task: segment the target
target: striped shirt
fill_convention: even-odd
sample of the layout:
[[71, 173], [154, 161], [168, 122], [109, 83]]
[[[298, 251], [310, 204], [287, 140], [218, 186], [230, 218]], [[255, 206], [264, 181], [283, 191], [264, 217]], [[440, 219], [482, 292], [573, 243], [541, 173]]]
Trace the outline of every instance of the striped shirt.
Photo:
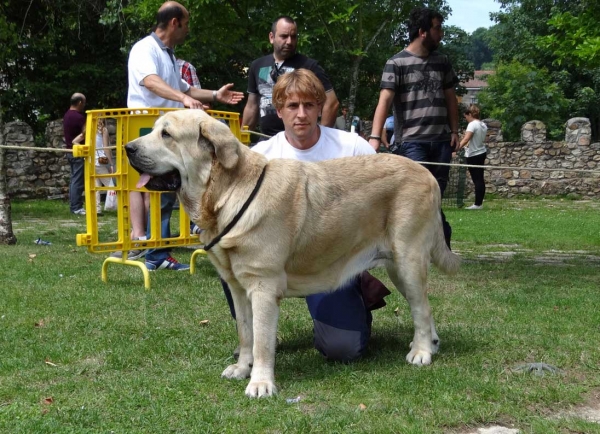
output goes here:
[[394, 128], [395, 138], [402, 138], [402, 142], [433, 142], [450, 141], [450, 129], [444, 91], [458, 84], [458, 79], [447, 56], [441, 54], [435, 51], [425, 58], [419, 57], [404, 49], [388, 60], [384, 68], [380, 88], [389, 89], [395, 92], [393, 103], [395, 119]]

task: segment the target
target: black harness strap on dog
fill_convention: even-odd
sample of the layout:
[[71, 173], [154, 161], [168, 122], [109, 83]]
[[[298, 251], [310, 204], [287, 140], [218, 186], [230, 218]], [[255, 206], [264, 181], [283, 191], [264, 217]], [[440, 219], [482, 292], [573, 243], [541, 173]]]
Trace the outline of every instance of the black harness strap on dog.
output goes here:
[[215, 245], [231, 230], [240, 219], [251, 203], [256, 195], [263, 181], [266, 171], [266, 165], [265, 165], [259, 178], [253, 190], [248, 198], [240, 210], [230, 223], [226, 226], [222, 232], [209, 243], [205, 247], [204, 245], [204, 250], [207, 251], [211, 249]]

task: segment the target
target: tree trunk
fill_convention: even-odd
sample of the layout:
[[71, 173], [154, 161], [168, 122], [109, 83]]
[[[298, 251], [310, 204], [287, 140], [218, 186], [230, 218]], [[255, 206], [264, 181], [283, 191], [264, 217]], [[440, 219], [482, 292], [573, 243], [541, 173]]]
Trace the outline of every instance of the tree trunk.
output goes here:
[[[368, 43], [361, 55], [355, 56], [352, 63], [351, 74], [351, 80], [348, 99], [348, 107], [349, 115], [346, 119], [346, 130], [350, 129], [350, 124], [354, 115], [357, 91], [358, 91], [358, 82], [360, 69], [360, 65], [363, 59], [367, 54], [370, 48], [390, 21], [386, 20], [381, 23], [381, 25]], [[359, 24], [359, 41], [362, 39], [362, 26]], [[359, 23], [360, 21], [360, 9], [359, 11]]]
[[351, 80], [348, 99], [348, 114], [346, 118], [346, 130], [349, 131], [351, 122], [355, 112], [356, 97], [358, 89], [358, 77], [360, 69], [360, 64], [363, 58], [362, 56], [356, 56], [352, 62], [351, 73]]
[[[5, 154], [6, 150], [0, 146], [0, 239], [0, 244], [8, 244], [6, 245], [16, 244], [17, 240], [12, 229], [11, 208], [11, 204], [6, 181]], [[4, 147], [6, 133], [0, 111], [0, 145]]]

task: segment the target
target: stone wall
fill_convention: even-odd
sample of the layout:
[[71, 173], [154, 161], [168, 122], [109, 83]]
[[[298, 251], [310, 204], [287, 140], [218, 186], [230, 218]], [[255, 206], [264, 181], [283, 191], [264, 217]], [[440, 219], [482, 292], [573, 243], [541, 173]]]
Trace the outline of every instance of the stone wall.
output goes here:
[[[66, 153], [48, 152], [29, 150], [22, 151], [7, 149], [5, 155], [8, 191], [11, 198], [25, 199], [42, 198], [66, 198], [68, 193], [70, 169]], [[12, 122], [5, 125], [6, 145], [12, 146], [35, 147], [33, 132], [29, 125], [23, 122]], [[65, 148], [63, 133], [62, 120], [47, 123], [46, 132], [47, 142], [45, 146], [49, 148]]]
[[[540, 121], [530, 121], [523, 126], [521, 143], [502, 142], [501, 127], [498, 121], [491, 119], [484, 120], [489, 126], [487, 139], [488, 155], [485, 165], [508, 167], [527, 167], [523, 169], [491, 169], [485, 171], [487, 191], [502, 197], [511, 197], [522, 194], [545, 195], [570, 195], [583, 198], [600, 198], [600, 143], [591, 143], [591, 125], [587, 118], [573, 118], [566, 123], [565, 141], [559, 142], [546, 142], [545, 127]], [[41, 198], [66, 198], [68, 193], [69, 175], [70, 171], [66, 153], [6, 150], [7, 177], [9, 193], [12, 198], [26, 199]], [[32, 129], [23, 122], [6, 123], [6, 145], [35, 147]], [[49, 122], [46, 131], [47, 147], [64, 148], [62, 120]], [[570, 172], [560, 169], [578, 169], [595, 170], [595, 173], [584, 173]], [[473, 186], [470, 178], [467, 174], [467, 192], [472, 194]], [[114, 124], [109, 123], [109, 131], [114, 145]], [[557, 169], [552, 171], [540, 171], [535, 169]]]
[[[486, 143], [488, 150], [486, 166], [518, 167], [523, 169], [511, 169], [503, 168], [485, 170], [486, 191], [502, 197], [512, 197], [518, 195], [565, 195], [580, 198], [600, 198], [600, 143], [591, 143], [591, 126], [588, 118], [572, 118], [566, 124], [565, 140], [561, 142], [546, 142], [546, 127], [541, 121], [530, 121], [522, 127], [522, 141], [514, 143], [496, 141], [493, 133], [488, 132]], [[467, 193], [473, 193], [473, 185], [469, 175], [467, 178]], [[571, 172], [560, 169], [579, 169], [595, 171], [595, 173]], [[556, 169], [551, 171], [534, 170], [537, 169]]]

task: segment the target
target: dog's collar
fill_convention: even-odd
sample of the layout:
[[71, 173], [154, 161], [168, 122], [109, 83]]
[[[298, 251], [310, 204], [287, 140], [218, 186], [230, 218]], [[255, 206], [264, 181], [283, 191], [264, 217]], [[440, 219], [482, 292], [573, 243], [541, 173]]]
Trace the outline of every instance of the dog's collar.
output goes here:
[[266, 171], [266, 165], [265, 165], [257, 182], [253, 190], [250, 195], [237, 214], [227, 226], [223, 230], [218, 236], [214, 238], [211, 242], [204, 246], [204, 250], [207, 251], [211, 249], [215, 245], [231, 230], [240, 219], [251, 203], [256, 195], [263, 181]]

